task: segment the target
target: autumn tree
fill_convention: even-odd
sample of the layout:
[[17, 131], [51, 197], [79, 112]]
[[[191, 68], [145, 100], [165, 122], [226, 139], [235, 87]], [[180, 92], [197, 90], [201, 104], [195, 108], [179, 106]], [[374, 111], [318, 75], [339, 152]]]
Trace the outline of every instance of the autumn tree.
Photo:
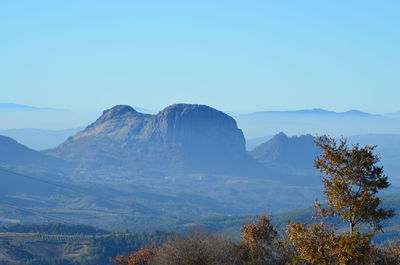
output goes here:
[[359, 233], [337, 233], [331, 224], [327, 224], [323, 222], [317, 223], [303, 223], [297, 224], [293, 222], [289, 222], [287, 228], [287, 232], [291, 241], [294, 245], [297, 252], [297, 256], [295, 260], [296, 265], [302, 262], [313, 265], [337, 265], [364, 264], [367, 257], [366, 255], [369, 251], [369, 245], [371, 237], [371, 234], [364, 235]]
[[153, 248], [142, 248], [138, 250], [133, 252], [128, 255], [118, 255], [115, 259], [111, 259], [110, 261], [118, 265], [147, 265], [151, 261], [155, 254], [155, 249]]
[[250, 223], [240, 228], [242, 241], [239, 247], [242, 259], [245, 264], [257, 265], [274, 264], [274, 265], [285, 264], [292, 258], [292, 249], [290, 244], [283, 238], [279, 238], [277, 230], [271, 222], [271, 219], [265, 216], [259, 216], [257, 223]]
[[[315, 165], [321, 172], [327, 204], [326, 209], [318, 203], [315, 205], [318, 215], [312, 219], [321, 219], [320, 223], [300, 223], [288, 222], [287, 232], [296, 249], [298, 261], [304, 261], [309, 264], [331, 265], [329, 264], [341, 265], [364, 264], [368, 258], [368, 254], [371, 250], [370, 243], [372, 237], [381, 227], [381, 221], [394, 215], [393, 210], [386, 210], [380, 207], [381, 199], [376, 195], [381, 190], [389, 187], [388, 177], [383, 174], [383, 167], [377, 165], [379, 157], [373, 154], [376, 146], [367, 146], [361, 147], [357, 145], [350, 146], [345, 139], [337, 140], [324, 136], [316, 139], [316, 145], [321, 148], [322, 154], [316, 158]], [[349, 223], [349, 231], [340, 233], [335, 224], [330, 224], [324, 221], [331, 217], [336, 217]], [[362, 233], [360, 228], [363, 224], [371, 226], [373, 230]]]
[[322, 154], [316, 158], [315, 165], [322, 173], [322, 179], [328, 207], [327, 209], [323, 209], [318, 205], [320, 212], [328, 216], [336, 216], [349, 223], [349, 232], [353, 233], [360, 224], [367, 224], [372, 226], [374, 230], [381, 229], [380, 221], [395, 215], [393, 211], [380, 208], [381, 200], [377, 195], [378, 191], [389, 187], [388, 177], [384, 175], [382, 166], [376, 166], [379, 161], [379, 156], [372, 154], [377, 146], [365, 146], [361, 147], [357, 144], [350, 147], [345, 138], [338, 141], [330, 137], [324, 136], [316, 139], [316, 145], [322, 149]]

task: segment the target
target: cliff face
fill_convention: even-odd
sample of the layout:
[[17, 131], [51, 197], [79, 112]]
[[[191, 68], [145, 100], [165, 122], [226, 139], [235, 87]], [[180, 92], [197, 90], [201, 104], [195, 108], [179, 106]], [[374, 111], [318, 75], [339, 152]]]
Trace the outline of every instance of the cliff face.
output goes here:
[[139, 113], [129, 106], [119, 105], [105, 111], [102, 116], [84, 130], [72, 137], [55, 149], [47, 151], [49, 154], [69, 160], [79, 162], [82, 168], [93, 170], [119, 169], [131, 174], [169, 174], [187, 172], [219, 172], [228, 171], [237, 166], [237, 162], [251, 161], [245, 150], [245, 141], [242, 131], [238, 128], [235, 120], [224, 113], [204, 105], [176, 104], [168, 107], [154, 115]]

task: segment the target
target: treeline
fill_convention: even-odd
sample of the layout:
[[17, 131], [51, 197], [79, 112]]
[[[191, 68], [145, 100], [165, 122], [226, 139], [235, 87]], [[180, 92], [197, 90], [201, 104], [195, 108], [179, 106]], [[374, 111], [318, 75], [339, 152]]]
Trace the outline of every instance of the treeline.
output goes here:
[[128, 255], [119, 255], [110, 261], [118, 265], [243, 265], [366, 265], [400, 265], [400, 241], [384, 247], [369, 245], [368, 237], [364, 238], [361, 234], [357, 233], [352, 236], [347, 233], [333, 233], [326, 227], [322, 229], [319, 223], [313, 224], [311, 230], [301, 230], [294, 232], [290, 227], [284, 232], [278, 232], [277, 228], [271, 224], [270, 218], [263, 216], [256, 222], [243, 226], [241, 230], [241, 241], [237, 241], [225, 234], [210, 233], [205, 231], [197, 230], [185, 235], [173, 235], [163, 244], [158, 247], [147, 247], [132, 252]]
[[6, 226], [0, 226], [0, 232], [6, 232], [29, 233], [40, 233], [56, 235], [103, 235], [111, 233], [106, 230], [96, 228], [92, 226], [79, 224], [72, 224], [52, 223], [47, 224], [17, 224]]
[[162, 245], [171, 235], [171, 233], [162, 232], [156, 231], [157, 232], [145, 233], [114, 233], [109, 235], [98, 237], [93, 236], [89, 241], [87, 252], [74, 259], [52, 258], [34, 258], [25, 260], [23, 264], [32, 265], [105, 265], [112, 264], [110, 258], [118, 255], [125, 254], [138, 249], [150, 246]]
[[91, 238], [89, 245], [89, 260], [83, 265], [101, 265], [110, 264], [109, 259], [123, 253], [127, 254], [132, 251], [132, 249], [136, 250], [144, 247], [145, 246], [158, 246], [165, 242], [171, 235], [171, 233], [156, 231], [155, 232], [145, 233], [135, 233], [123, 234], [99, 238]]

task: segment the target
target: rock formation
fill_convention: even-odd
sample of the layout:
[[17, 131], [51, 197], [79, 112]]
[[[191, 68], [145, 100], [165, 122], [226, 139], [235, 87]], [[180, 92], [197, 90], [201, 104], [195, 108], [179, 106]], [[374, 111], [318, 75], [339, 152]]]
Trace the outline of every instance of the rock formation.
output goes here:
[[47, 151], [47, 153], [64, 159], [79, 162], [82, 169], [115, 172], [115, 170], [122, 171], [129, 175], [159, 175], [187, 173], [235, 173], [246, 168], [252, 167], [253, 160], [246, 154], [244, 136], [233, 118], [220, 111], [204, 105], [180, 104], [175, 104], [164, 109], [155, 115], [139, 113], [129, 106], [119, 105], [105, 111], [102, 116], [84, 130], [72, 137], [55, 149]]

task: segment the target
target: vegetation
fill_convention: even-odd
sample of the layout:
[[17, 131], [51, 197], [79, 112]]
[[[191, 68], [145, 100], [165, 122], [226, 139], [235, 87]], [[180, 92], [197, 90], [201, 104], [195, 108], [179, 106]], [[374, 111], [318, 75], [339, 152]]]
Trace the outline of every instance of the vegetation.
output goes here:
[[383, 174], [383, 167], [375, 165], [379, 162], [379, 157], [371, 152], [377, 147], [375, 146], [368, 146], [360, 147], [358, 144], [350, 147], [344, 138], [338, 142], [334, 139], [329, 137], [319, 137], [315, 143], [323, 150], [323, 154], [318, 157], [315, 161], [315, 165], [324, 175], [322, 176], [328, 208], [324, 209], [317, 205], [319, 212], [325, 216], [336, 216], [349, 223], [349, 233], [355, 232], [360, 224], [368, 224], [374, 227], [374, 229], [381, 229], [381, 221], [394, 215], [394, 211], [380, 208], [381, 199], [376, 196], [379, 190], [385, 189], [389, 187], [388, 177]]
[[[74, 226], [59, 224], [48, 224], [49, 231], [53, 234], [35, 233], [31, 231], [38, 231], [37, 226], [28, 224], [29, 225], [23, 225], [8, 227], [8, 232], [2, 234], [0, 238], [0, 264], [59, 265], [102, 265], [111, 264], [109, 259], [120, 254], [125, 254], [138, 249], [151, 245], [161, 245], [172, 234], [163, 232], [139, 233], [126, 232], [120, 233], [92, 234], [99, 229], [88, 226], [86, 230], [72, 229], [73, 227], [78, 228], [86, 227], [87, 226]], [[56, 231], [62, 231], [70, 234], [54, 234], [55, 230]], [[40, 228], [45, 229], [47, 225], [41, 225]], [[26, 234], [20, 231], [28, 231]], [[19, 232], [10, 232], [16, 230]], [[79, 232], [81, 234], [73, 234]], [[52, 228], [57, 227], [57, 229]]]
[[[362, 264], [366, 262], [370, 248], [371, 237], [381, 228], [381, 221], [394, 215], [393, 211], [380, 208], [381, 199], [376, 196], [377, 192], [388, 187], [387, 177], [383, 175], [383, 168], [375, 165], [380, 161], [378, 157], [372, 153], [375, 147], [366, 146], [361, 148], [357, 145], [350, 147], [344, 139], [339, 142], [329, 137], [319, 137], [315, 143], [324, 151], [315, 161], [315, 165], [324, 175], [322, 176], [328, 208], [323, 208], [318, 202], [315, 206], [318, 216], [314, 218], [321, 218], [321, 223], [303, 223], [297, 224], [289, 221], [287, 232], [297, 252], [297, 258], [312, 265], [317, 264], [325, 265], [334, 264], [346, 265], [355, 264]], [[326, 224], [325, 220], [333, 216], [349, 223], [349, 232], [337, 232], [336, 225]], [[363, 233], [359, 227], [363, 224], [369, 225], [372, 229]]]
[[120, 254], [126, 254], [133, 250], [137, 250], [147, 246], [157, 245], [161, 245], [172, 234], [163, 232], [159, 232], [155, 232], [147, 233], [140, 233], [116, 234], [111, 236], [96, 238], [91, 238], [89, 245], [89, 252], [90, 262], [86, 264], [94, 264], [99, 265], [104, 264], [108, 264], [108, 258], [115, 257]]
[[242, 227], [241, 229], [242, 237], [241, 235], [242, 241], [239, 246], [241, 259], [244, 264], [270, 264], [283, 265], [289, 263], [293, 254], [293, 249], [290, 243], [284, 237], [279, 239], [277, 229], [272, 225], [270, 217], [260, 216], [257, 223], [251, 223]]
[[123, 255], [118, 255], [115, 259], [111, 259], [111, 261], [117, 264], [124, 265], [144, 265], [149, 263], [155, 255], [155, 253], [154, 249], [148, 248], [142, 248], [135, 252], [134, 252], [130, 255], [125, 256]]
[[106, 230], [102, 229], [98, 229], [92, 226], [79, 224], [71, 224], [53, 223], [48, 224], [15, 224], [13, 225], [0, 227], [0, 232], [6, 232], [29, 233], [42, 233], [54, 235], [80, 235], [78, 234], [87, 235], [96, 235], [109, 234], [110, 232]]

